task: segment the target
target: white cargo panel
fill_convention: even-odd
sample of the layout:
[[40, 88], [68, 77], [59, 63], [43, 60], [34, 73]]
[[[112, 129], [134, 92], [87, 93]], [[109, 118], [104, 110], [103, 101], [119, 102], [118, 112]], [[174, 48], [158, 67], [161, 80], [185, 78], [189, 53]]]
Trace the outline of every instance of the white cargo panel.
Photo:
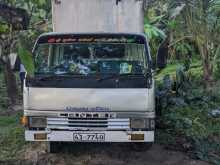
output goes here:
[[77, 33], [90, 32], [111, 32], [138, 33], [142, 33], [144, 28], [144, 23], [143, 0], [52, 0], [53, 16], [53, 30], [56, 32], [73, 32]]

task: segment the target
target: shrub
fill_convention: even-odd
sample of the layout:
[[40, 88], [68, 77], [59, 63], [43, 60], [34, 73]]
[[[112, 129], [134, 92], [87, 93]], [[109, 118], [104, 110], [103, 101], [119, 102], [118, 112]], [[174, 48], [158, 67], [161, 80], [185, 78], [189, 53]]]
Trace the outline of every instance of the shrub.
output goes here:
[[[168, 134], [172, 133], [171, 134], [177, 138], [184, 137], [185, 141], [181, 144], [184, 149], [186, 143], [190, 143], [191, 149], [195, 155], [199, 158], [213, 163], [218, 164], [220, 160], [220, 122], [220, 118], [214, 118], [211, 114], [212, 110], [218, 108], [220, 104], [219, 92], [208, 92], [204, 89], [202, 85], [198, 85], [198, 80], [197, 82], [191, 81], [188, 72], [184, 72], [184, 67], [178, 67], [176, 71], [176, 76], [173, 78], [169, 75], [164, 76], [162, 83], [159, 84], [157, 88], [157, 97], [158, 103], [157, 107], [161, 108], [161, 124], [165, 125], [166, 130], [164, 131]], [[220, 91], [220, 87], [215, 87], [215, 91]], [[176, 142], [173, 141], [174, 146]]]

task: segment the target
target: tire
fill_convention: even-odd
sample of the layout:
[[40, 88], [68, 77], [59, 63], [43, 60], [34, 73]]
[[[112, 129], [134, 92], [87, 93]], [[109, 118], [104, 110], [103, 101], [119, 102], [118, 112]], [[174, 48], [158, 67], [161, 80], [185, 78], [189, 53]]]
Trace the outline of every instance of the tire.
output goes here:
[[56, 142], [48, 142], [47, 145], [47, 152], [50, 153], [58, 153], [60, 149], [60, 143]]
[[142, 142], [139, 142], [135, 143], [131, 143], [131, 145], [130, 145], [132, 150], [134, 151], [141, 152], [146, 151], [150, 149], [152, 147], [153, 143]]

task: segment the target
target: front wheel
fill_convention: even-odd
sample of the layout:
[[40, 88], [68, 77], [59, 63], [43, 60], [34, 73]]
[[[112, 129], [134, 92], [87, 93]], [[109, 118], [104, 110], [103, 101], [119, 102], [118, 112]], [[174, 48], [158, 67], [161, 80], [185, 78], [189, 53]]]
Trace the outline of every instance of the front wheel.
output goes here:
[[131, 143], [130, 145], [132, 150], [140, 152], [149, 150], [152, 146], [154, 144], [149, 142], [148, 143], [146, 142], [137, 142], [135, 143]]

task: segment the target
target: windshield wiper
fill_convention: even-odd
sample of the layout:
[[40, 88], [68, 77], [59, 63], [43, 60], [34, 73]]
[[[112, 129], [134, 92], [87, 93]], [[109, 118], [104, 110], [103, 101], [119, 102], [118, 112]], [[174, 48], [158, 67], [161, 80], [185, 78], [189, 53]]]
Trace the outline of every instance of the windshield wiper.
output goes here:
[[78, 74], [64, 73], [62, 74], [57, 74], [47, 75], [43, 76], [43, 75], [38, 78], [35, 79], [39, 81], [54, 80], [64, 80], [62, 79], [72, 77], [77, 78], [75, 77], [79, 78], [83, 78], [84, 76], [85, 75]]
[[55, 80], [53, 79], [58, 80], [60, 80], [61, 76], [57, 75], [46, 75], [48, 76], [44, 76], [37, 78], [36, 79], [36, 80], [40, 81], [51, 80]]
[[110, 79], [123, 77], [132, 76], [140, 76], [140, 75], [144, 76], [144, 74], [133, 74], [130, 73], [126, 74], [115, 74], [108, 76], [103, 77], [97, 80], [100, 81], [98, 82]]

